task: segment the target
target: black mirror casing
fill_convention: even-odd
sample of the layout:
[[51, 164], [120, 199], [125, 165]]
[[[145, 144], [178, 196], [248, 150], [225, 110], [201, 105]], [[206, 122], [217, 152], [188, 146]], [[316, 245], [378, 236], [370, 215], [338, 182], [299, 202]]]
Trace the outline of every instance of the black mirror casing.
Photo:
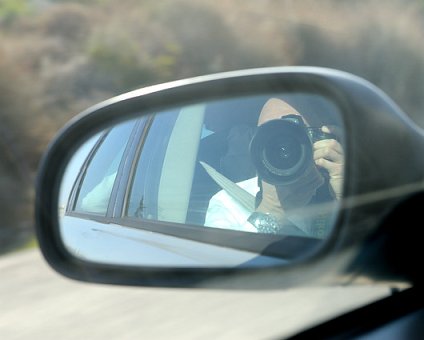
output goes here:
[[[184, 287], [195, 286], [243, 288], [281, 288], [313, 282], [345, 282], [354, 276], [364, 274], [385, 280], [417, 280], [409, 271], [403, 272], [399, 265], [391, 266], [390, 257], [382, 257], [379, 248], [392, 252], [401, 251], [405, 248], [404, 244], [397, 245], [393, 237], [380, 244], [371, 240], [383, 232], [388, 224], [393, 228], [393, 220], [388, 219], [405, 201], [414, 199], [415, 204], [408, 211], [408, 221], [418, 213], [424, 186], [424, 144], [423, 133], [383, 92], [364, 80], [346, 73], [328, 69], [300, 67], [283, 67], [238, 71], [200, 77], [147, 87], [118, 96], [87, 109], [68, 123], [58, 134], [46, 151], [39, 169], [36, 191], [36, 232], [43, 255], [53, 268], [67, 277], [92, 282], [132, 285]], [[336, 103], [341, 109], [343, 122], [346, 130], [345, 150], [346, 160], [344, 189], [341, 204], [342, 209], [333, 232], [320, 249], [287, 265], [273, 268], [141, 268], [93, 263], [79, 259], [69, 253], [61, 240], [58, 223], [58, 195], [61, 178], [72, 153], [90, 136], [112, 124], [134, 117], [134, 112], [147, 114], [179, 105], [246, 95], [279, 92], [304, 91], [321, 95]], [[419, 260], [403, 252], [402, 260], [412, 266]], [[409, 228], [410, 235], [404, 239], [416, 239], [418, 234], [417, 228]], [[402, 215], [397, 215], [396, 222], [402, 224]]]

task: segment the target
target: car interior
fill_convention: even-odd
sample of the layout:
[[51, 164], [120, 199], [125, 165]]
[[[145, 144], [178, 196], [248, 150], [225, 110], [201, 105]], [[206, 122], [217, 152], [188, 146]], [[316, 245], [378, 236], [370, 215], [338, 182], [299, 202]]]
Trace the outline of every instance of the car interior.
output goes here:
[[218, 192], [221, 188], [210, 176], [205, 170], [200, 162], [204, 162], [235, 183], [246, 180], [255, 176], [255, 170], [250, 159], [249, 150], [249, 144], [255, 130], [258, 117], [261, 109], [267, 98], [260, 98], [253, 102], [252, 100], [240, 101], [234, 101], [225, 105], [221, 102], [215, 104], [208, 105], [205, 111], [204, 122], [204, 128], [211, 132], [210, 134], [201, 139], [198, 152], [195, 168], [186, 223], [198, 225], [203, 225], [209, 201], [214, 194]]

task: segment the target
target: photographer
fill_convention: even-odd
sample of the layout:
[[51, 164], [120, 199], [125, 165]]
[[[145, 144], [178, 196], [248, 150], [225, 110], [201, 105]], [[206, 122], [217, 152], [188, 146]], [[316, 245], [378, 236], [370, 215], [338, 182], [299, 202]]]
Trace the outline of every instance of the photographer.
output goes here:
[[[271, 98], [266, 102], [259, 116], [257, 138], [253, 138], [251, 145], [253, 152], [253, 161], [257, 166], [258, 176], [236, 184], [240, 187], [257, 198], [254, 211], [250, 211], [226, 190], [222, 190], [213, 196], [210, 200], [205, 222], [206, 226], [252, 232], [282, 234], [323, 238], [328, 234], [336, 210], [337, 201], [341, 196], [343, 181], [344, 159], [343, 149], [338, 141], [338, 131], [335, 126], [325, 125], [315, 129], [311, 128], [305, 118], [291, 106], [282, 100], [275, 98]], [[279, 174], [280, 168], [275, 171], [278, 176], [274, 174], [272, 162], [265, 159], [268, 151], [261, 149], [263, 143], [270, 144], [269, 138], [273, 137], [270, 125], [275, 130], [279, 123], [287, 129], [300, 130], [299, 145], [294, 146], [310, 153], [310, 165], [308, 165], [306, 155], [303, 163], [298, 162], [287, 174], [283, 171], [284, 176]], [[307, 139], [301, 134], [303, 130], [310, 132], [318, 129], [318, 138], [312, 137], [309, 142], [310, 151], [307, 147], [307, 143], [302, 144], [302, 138]], [[287, 151], [278, 144], [276, 150], [281, 153]], [[259, 136], [260, 131], [268, 140], [264, 143]], [[302, 167], [302, 171], [291, 173], [297, 167]], [[293, 156], [285, 153], [281, 158], [288, 158]]]

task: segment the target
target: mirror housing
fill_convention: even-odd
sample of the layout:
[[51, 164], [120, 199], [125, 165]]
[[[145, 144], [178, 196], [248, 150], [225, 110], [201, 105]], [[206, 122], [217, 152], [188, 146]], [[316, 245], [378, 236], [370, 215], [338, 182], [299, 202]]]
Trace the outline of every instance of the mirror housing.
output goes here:
[[[303, 67], [280, 67], [238, 71], [192, 78], [149, 87], [123, 94], [89, 108], [69, 122], [58, 134], [46, 151], [39, 169], [36, 192], [36, 232], [43, 255], [54, 269], [70, 278], [92, 282], [132, 285], [181, 287], [196, 286], [241, 288], [280, 288], [315, 282], [342, 282], [361, 272], [372, 275], [374, 271], [361, 256], [369, 250], [366, 245], [370, 237], [383, 229], [389, 214], [405, 201], [422, 192], [424, 187], [423, 160], [424, 143], [422, 131], [379, 89], [362, 79], [346, 73], [327, 69]], [[339, 107], [346, 133], [345, 140], [345, 177], [341, 207], [335, 226], [329, 236], [318, 250], [284, 265], [261, 268], [205, 268], [143, 267], [96, 263], [84, 260], [71, 254], [63, 242], [60, 232], [58, 202], [61, 180], [72, 156], [88, 138], [115, 124], [155, 112], [168, 110], [178, 106], [194, 104], [204, 101], [227, 99], [233, 97], [297, 91], [312, 93], [328, 98]], [[403, 274], [388, 265], [378, 278], [398, 280]]]

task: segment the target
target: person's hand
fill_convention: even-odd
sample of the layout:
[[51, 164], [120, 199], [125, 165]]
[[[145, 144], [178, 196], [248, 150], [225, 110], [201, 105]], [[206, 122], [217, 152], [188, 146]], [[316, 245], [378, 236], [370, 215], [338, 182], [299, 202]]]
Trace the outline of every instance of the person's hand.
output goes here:
[[[342, 194], [344, 166], [344, 152], [342, 147], [338, 141], [334, 139], [326, 139], [315, 142], [313, 146], [314, 150], [314, 160], [316, 165], [328, 171], [330, 187], [331, 188], [336, 199], [340, 199]], [[338, 133], [337, 128], [332, 126], [323, 126], [322, 129], [323, 132], [335, 134], [337, 137]]]
[[316, 190], [324, 183], [324, 179], [315, 166], [310, 166], [306, 172], [293, 183], [282, 185], [272, 185], [262, 180], [262, 199], [256, 211], [271, 214], [277, 219], [281, 219], [285, 216], [285, 211], [289, 210], [302, 208], [308, 204], [313, 196], [316, 194]]

